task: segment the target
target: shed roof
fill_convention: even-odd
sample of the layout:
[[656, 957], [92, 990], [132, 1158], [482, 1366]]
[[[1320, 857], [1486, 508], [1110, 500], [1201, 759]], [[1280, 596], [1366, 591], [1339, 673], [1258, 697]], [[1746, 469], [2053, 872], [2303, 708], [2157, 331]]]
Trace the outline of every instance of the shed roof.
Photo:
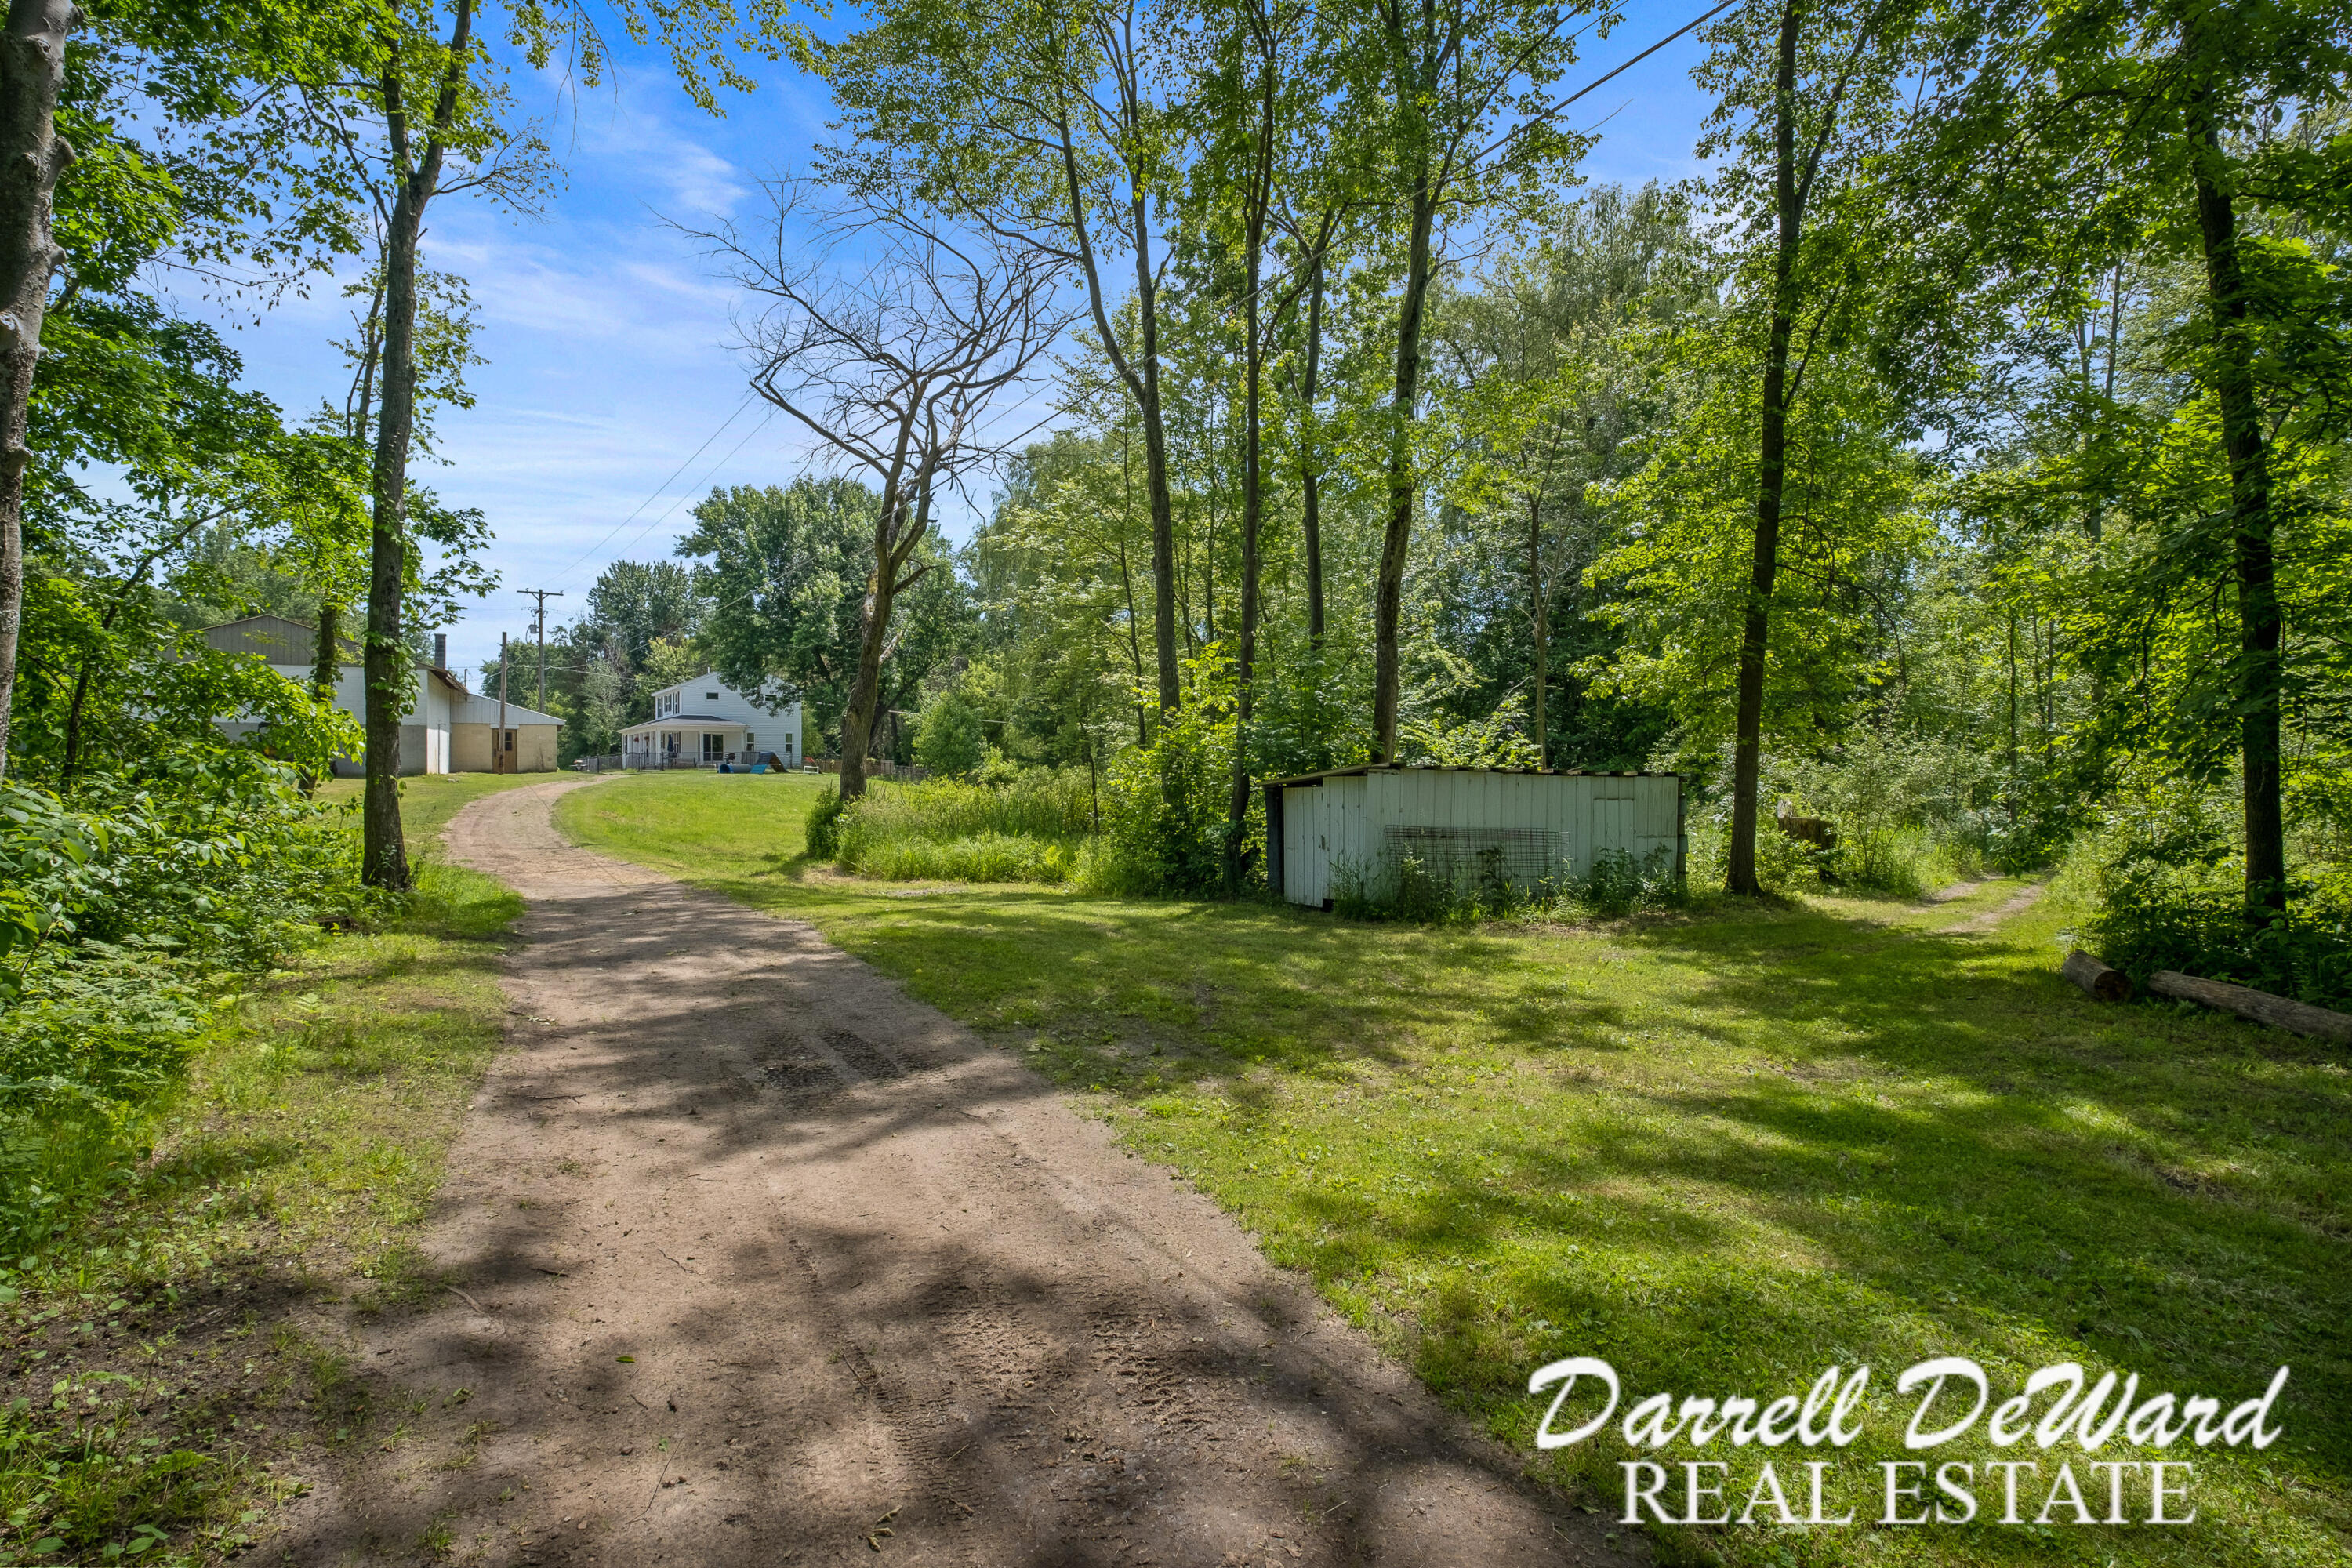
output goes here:
[[[465, 702], [452, 712], [452, 723], [497, 725], [501, 705], [495, 693], [468, 693], [461, 686], [457, 689]], [[548, 725], [562, 726], [566, 721], [559, 716], [533, 710], [517, 701], [505, 703], [506, 727], [512, 729]]]
[[1551, 777], [1679, 777], [1676, 773], [1636, 771], [1565, 770], [1525, 768], [1472, 768], [1418, 763], [1365, 763], [1265, 781], [1266, 788], [1317, 784], [1329, 778], [1363, 776], [1374, 773], [1421, 772]]

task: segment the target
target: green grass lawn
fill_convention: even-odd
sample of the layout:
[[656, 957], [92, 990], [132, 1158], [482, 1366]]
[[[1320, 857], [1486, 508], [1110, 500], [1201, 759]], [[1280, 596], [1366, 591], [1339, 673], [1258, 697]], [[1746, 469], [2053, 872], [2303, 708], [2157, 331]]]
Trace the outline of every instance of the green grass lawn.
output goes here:
[[[2032, 1369], [2061, 1360], [2140, 1374], [2142, 1389], [2245, 1400], [2292, 1366], [2269, 1450], [2175, 1448], [2136, 1457], [2194, 1459], [2191, 1528], [2081, 1526], [2063, 1503], [2044, 1526], [1824, 1529], [1646, 1529], [1669, 1559], [1744, 1563], [2344, 1563], [2352, 1539], [2352, 1084], [2336, 1052], [2214, 1016], [2090, 1004], [2054, 973], [2069, 907], [2057, 896], [1981, 933], [1936, 933], [2019, 892], [2004, 881], [1943, 906], [1831, 897], [1578, 927], [1400, 928], [1246, 903], [1109, 900], [1025, 888], [894, 888], [842, 879], [801, 858], [801, 816], [827, 781], [693, 774], [638, 776], [567, 797], [557, 819], [574, 839], [677, 873], [747, 903], [801, 918], [1087, 1099], [1136, 1150], [1181, 1171], [1460, 1406], [1536, 1461], [1528, 1372], [1566, 1355], [1605, 1357], [1636, 1396], [1801, 1394], [1828, 1365], [1874, 1369], [1866, 1435], [1839, 1463], [1864, 1521], [1881, 1511], [1874, 1462], [1898, 1458], [1912, 1401], [1893, 1396], [1900, 1369], [1935, 1355], [1975, 1358], [2006, 1398]], [[1612, 1515], [1622, 1510], [1621, 1447], [1585, 1445], [1544, 1457], [1539, 1467]], [[1798, 1511], [1805, 1449], [1722, 1449], [1664, 1455], [1730, 1459], [1735, 1513], [1762, 1457], [1778, 1457]], [[1961, 1442], [1925, 1458], [2057, 1461], [2028, 1440], [2021, 1450]], [[2107, 1447], [2072, 1467], [2103, 1519]], [[2046, 1500], [2031, 1476], [2020, 1486], [2029, 1522]], [[1999, 1485], [1979, 1471], [1979, 1506], [1999, 1513]]]
[[[142, 1125], [92, 1137], [93, 1129], [51, 1128], [35, 1169], [65, 1200], [54, 1235], [19, 1240], [0, 1290], [0, 1568], [21, 1563], [216, 1563], [266, 1536], [272, 1509], [300, 1492], [320, 1450], [353, 1442], [403, 1442], [406, 1408], [378, 1411], [383, 1386], [355, 1378], [340, 1335], [317, 1331], [320, 1312], [400, 1310], [439, 1291], [416, 1247], [448, 1145], [501, 1038], [504, 1008], [497, 968], [521, 901], [491, 879], [435, 859], [437, 832], [467, 801], [549, 775], [405, 780], [404, 825], [425, 868], [409, 910], [359, 931], [321, 940], [233, 1000], [190, 1061], [186, 1085]], [[329, 793], [356, 796], [357, 783], [334, 782]]]

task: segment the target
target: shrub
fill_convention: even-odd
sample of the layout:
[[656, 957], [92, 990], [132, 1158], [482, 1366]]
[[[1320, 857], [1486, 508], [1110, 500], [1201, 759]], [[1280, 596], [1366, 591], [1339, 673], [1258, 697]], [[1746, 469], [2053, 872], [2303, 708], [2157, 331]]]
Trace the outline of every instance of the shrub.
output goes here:
[[837, 787], [834, 790], [821, 794], [807, 812], [804, 829], [804, 848], [809, 857], [821, 859], [833, 859], [838, 852], [838, 822], [844, 812], [845, 804]]
[[2234, 891], [2192, 891], [2126, 877], [2107, 881], [2098, 913], [2087, 922], [2085, 934], [2098, 955], [2141, 984], [2158, 969], [2235, 983], [2317, 1005], [2340, 1009], [2352, 1008], [2352, 901], [2305, 902], [2257, 921], [2248, 920], [2242, 893]]
[[2352, 1007], [2352, 884], [2307, 879], [2328, 868], [2305, 862], [2286, 912], [2249, 920], [2244, 900], [2237, 814], [2226, 795], [2189, 787], [2160, 785], [2135, 792], [2112, 812], [2101, 833], [2084, 844], [2077, 861], [2092, 881], [2096, 909], [2080, 934], [2087, 947], [2140, 984], [2156, 970], [2168, 969], [2240, 984], [2326, 1007]]
[[914, 750], [916, 762], [934, 775], [950, 779], [966, 778], [978, 772], [988, 756], [981, 714], [953, 688], [940, 693], [926, 705], [919, 718]]
[[354, 844], [345, 810], [320, 806], [302, 795], [293, 770], [240, 747], [167, 753], [136, 775], [87, 777], [69, 801], [13, 783], [0, 786], [0, 1111], [17, 1113], [75, 1104], [119, 1119], [176, 1078], [181, 1058], [234, 975], [258, 968], [315, 934], [311, 921], [322, 908], [348, 913], [357, 903]]
[[[1219, 645], [1212, 644], [1182, 666], [1187, 698], [1181, 710], [1163, 721], [1150, 746], [1126, 751], [1112, 764], [1104, 786], [1101, 842], [1082, 868], [1080, 881], [1092, 891], [1133, 895], [1203, 892], [1226, 887], [1233, 855], [1229, 815], [1234, 736], [1233, 674]], [[1253, 816], [1263, 816], [1254, 798]]]

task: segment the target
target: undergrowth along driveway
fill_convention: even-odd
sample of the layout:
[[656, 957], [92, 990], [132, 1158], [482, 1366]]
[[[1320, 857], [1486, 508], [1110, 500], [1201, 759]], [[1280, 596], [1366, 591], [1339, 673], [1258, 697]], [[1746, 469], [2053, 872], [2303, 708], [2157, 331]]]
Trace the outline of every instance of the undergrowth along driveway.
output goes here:
[[[2005, 1394], [2053, 1361], [2140, 1373], [2144, 1390], [2249, 1399], [2288, 1364], [2273, 1448], [2194, 1451], [2194, 1527], [2042, 1525], [1794, 1530], [1646, 1528], [1668, 1559], [1735, 1563], [2341, 1563], [2352, 1541], [2352, 1386], [2342, 1325], [2352, 1321], [2352, 1075], [2325, 1048], [2213, 1016], [2089, 1004], [2056, 976], [2057, 932], [2079, 913], [2061, 891], [1984, 931], [1937, 931], [2011, 901], [2019, 884], [1997, 881], [1943, 905], [1826, 898], [1575, 927], [1374, 927], [1256, 904], [1095, 899], [1026, 888], [913, 888], [843, 879], [801, 858], [801, 816], [826, 780], [687, 773], [628, 778], [563, 800], [557, 821], [577, 841], [652, 865], [816, 928], [1096, 1104], [1131, 1145], [1193, 1180], [1446, 1395], [1536, 1461], [1528, 1372], [1569, 1354], [1608, 1358], [1634, 1394], [1801, 1394], [1829, 1364], [1874, 1369], [1849, 1503], [1875, 1517], [1874, 1461], [1906, 1458], [1894, 1374], [1931, 1355], [1973, 1356]], [[1584, 1445], [1540, 1461], [1597, 1508], [1621, 1508], [1617, 1447]], [[1935, 1457], [1979, 1463], [2020, 1455], [1960, 1446]], [[1999, 1484], [1982, 1477], [1979, 1504], [1997, 1514]], [[2026, 1479], [2026, 1519], [2044, 1502]]]
[[[439, 828], [468, 801], [541, 778], [464, 775], [404, 781], [404, 810], [412, 851], [425, 853], [425, 877], [411, 911], [370, 930], [327, 939], [255, 982], [191, 1059], [186, 1085], [140, 1125], [115, 1131], [53, 1125], [24, 1172], [69, 1197], [46, 1233], [15, 1237], [0, 1288], [0, 1564], [129, 1561], [187, 1564], [224, 1561], [266, 1537], [275, 1507], [300, 1494], [321, 1450], [350, 1443], [401, 1444], [420, 1412], [386, 1405], [352, 1376], [337, 1328], [342, 1312], [401, 1311], [439, 1289], [415, 1246], [449, 1144], [500, 1038], [504, 1008], [496, 969], [521, 901], [486, 877], [433, 860]], [[357, 783], [336, 783], [330, 797], [355, 795]]]

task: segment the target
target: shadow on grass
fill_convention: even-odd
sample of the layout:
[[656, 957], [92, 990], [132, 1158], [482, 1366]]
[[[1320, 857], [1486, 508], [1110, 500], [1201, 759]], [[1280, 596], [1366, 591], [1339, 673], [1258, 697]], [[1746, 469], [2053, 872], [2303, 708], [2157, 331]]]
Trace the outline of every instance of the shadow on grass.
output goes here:
[[[2283, 1364], [2294, 1369], [2279, 1411], [2289, 1437], [2263, 1457], [2197, 1453], [2209, 1523], [2189, 1532], [1979, 1531], [1919, 1536], [1927, 1561], [2210, 1562], [2340, 1551], [2352, 1504], [2352, 1370], [2340, 1325], [2352, 1321], [2352, 1079], [2325, 1048], [2221, 1019], [2088, 1003], [2056, 976], [2054, 956], [1993, 931], [1927, 930], [1952, 908], [1889, 898], [1835, 911], [1801, 904], [1723, 905], [1588, 929], [1367, 927], [1265, 905], [1109, 900], [1042, 889], [943, 889], [909, 898], [812, 876], [804, 858], [775, 854], [701, 881], [744, 902], [808, 920], [941, 1009], [1012, 1041], [1063, 1086], [1098, 1091], [1136, 1150], [1179, 1165], [1359, 1319], [1389, 1334], [1433, 1384], [1522, 1442], [1533, 1426], [1523, 1382], [1531, 1366], [1564, 1354], [1607, 1355], [1633, 1391], [1800, 1393], [1825, 1365], [1871, 1362], [1883, 1389], [1911, 1361], [1969, 1353], [2012, 1389], [2032, 1367], [2066, 1359], [2140, 1373], [2145, 1390], [2248, 1398]], [[1903, 1426], [1891, 1400], [1878, 1410], [1879, 1438]]]

